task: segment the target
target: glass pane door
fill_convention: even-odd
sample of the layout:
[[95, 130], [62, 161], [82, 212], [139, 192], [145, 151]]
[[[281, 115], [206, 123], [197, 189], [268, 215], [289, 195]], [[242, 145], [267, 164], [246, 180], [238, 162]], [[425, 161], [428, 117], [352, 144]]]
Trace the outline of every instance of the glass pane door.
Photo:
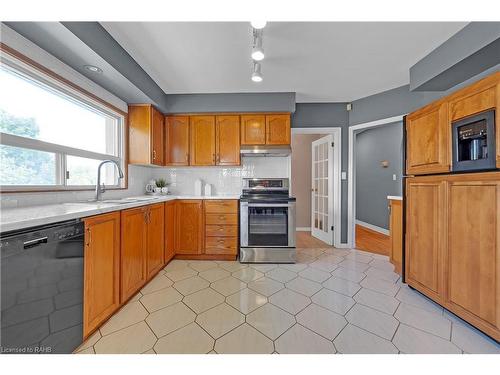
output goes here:
[[331, 225], [333, 224], [330, 219], [332, 214], [330, 209], [331, 189], [331, 184], [332, 176], [329, 176], [330, 167], [332, 162], [333, 152], [331, 152], [331, 145], [333, 141], [333, 136], [326, 136], [312, 143], [312, 210], [311, 234], [315, 237], [331, 245], [333, 239]]

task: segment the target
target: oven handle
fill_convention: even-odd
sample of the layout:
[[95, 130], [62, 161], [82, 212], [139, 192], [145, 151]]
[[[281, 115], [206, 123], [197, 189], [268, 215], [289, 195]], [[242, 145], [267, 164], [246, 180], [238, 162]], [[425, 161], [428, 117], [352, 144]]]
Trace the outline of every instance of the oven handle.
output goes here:
[[296, 204], [294, 203], [282, 204], [264, 203], [247, 203], [248, 207], [292, 207]]

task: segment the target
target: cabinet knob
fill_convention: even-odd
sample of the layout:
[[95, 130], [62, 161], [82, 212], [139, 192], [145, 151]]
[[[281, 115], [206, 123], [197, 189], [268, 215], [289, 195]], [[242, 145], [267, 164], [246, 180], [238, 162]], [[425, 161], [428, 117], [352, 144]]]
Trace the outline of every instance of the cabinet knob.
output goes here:
[[156, 160], [156, 150], [153, 150], [153, 160]]

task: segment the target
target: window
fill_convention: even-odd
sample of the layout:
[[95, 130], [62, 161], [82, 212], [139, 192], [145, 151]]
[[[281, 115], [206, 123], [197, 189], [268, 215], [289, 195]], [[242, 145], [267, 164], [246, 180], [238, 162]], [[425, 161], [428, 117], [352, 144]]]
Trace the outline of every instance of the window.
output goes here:
[[[0, 69], [0, 184], [2, 190], [70, 189], [85, 189], [96, 184], [97, 167], [102, 160], [110, 159], [116, 161], [124, 168], [124, 118], [122, 114], [114, 111], [68, 85], [64, 85], [52, 77], [2, 52], [2, 62]], [[115, 165], [108, 164], [102, 168], [102, 181], [109, 187], [124, 187], [124, 180], [119, 180]]]

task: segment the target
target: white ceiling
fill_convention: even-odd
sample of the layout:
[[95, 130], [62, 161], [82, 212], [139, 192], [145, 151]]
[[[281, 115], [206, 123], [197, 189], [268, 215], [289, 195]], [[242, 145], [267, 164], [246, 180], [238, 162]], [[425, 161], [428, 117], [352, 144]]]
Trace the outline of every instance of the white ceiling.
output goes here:
[[269, 22], [264, 31], [264, 46], [266, 57], [262, 63], [263, 83], [253, 83], [250, 78], [252, 69], [250, 54], [252, 41], [251, 25], [245, 22], [200, 22], [103, 22], [103, 26], [116, 39], [159, 85], [167, 93], [276, 92], [292, 91], [297, 93], [296, 102], [339, 102], [350, 101], [409, 83], [409, 68], [467, 24], [463, 22], [380, 23], [354, 22], [341, 23], [299, 22]]

